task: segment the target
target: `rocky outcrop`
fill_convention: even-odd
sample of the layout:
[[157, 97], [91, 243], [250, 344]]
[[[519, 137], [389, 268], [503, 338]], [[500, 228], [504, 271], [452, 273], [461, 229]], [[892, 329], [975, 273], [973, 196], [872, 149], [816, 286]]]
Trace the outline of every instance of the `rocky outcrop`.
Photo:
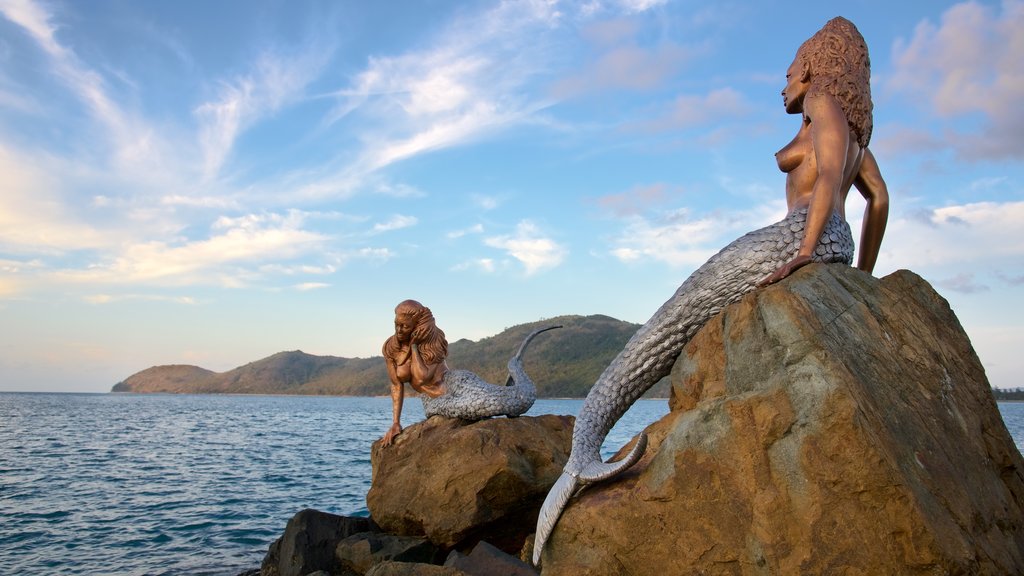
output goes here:
[[537, 572], [534, 568], [523, 561], [507, 554], [485, 541], [480, 541], [467, 556], [453, 550], [443, 564], [447, 567], [455, 568], [468, 576], [536, 576]]
[[354, 574], [362, 575], [376, 565], [388, 561], [427, 564], [440, 564], [445, 558], [444, 553], [425, 539], [372, 532], [365, 532], [352, 535], [340, 541], [335, 549], [335, 555], [343, 569]]
[[673, 371], [671, 413], [649, 428], [651, 444], [644, 458], [630, 471], [611, 482], [590, 487], [567, 507], [544, 552], [542, 574], [1024, 574], [1024, 462], [1003, 424], [980, 363], [949, 305], [921, 278], [903, 270], [879, 280], [846, 266], [810, 265], [778, 285], [751, 293], [708, 323], [685, 348]]
[[336, 547], [340, 541], [354, 534], [370, 532], [379, 530], [370, 518], [356, 518], [335, 515], [312, 509], [306, 509], [299, 512], [288, 521], [283, 535], [271, 545], [262, 563], [260, 572], [261, 576], [304, 576], [319, 570], [335, 573], [341, 572], [341, 563], [336, 556]]
[[544, 496], [560, 473], [569, 452], [573, 420], [570, 416], [547, 415], [538, 417], [500, 418], [469, 422], [436, 416], [405, 429], [392, 446], [382, 447], [379, 441], [372, 448], [372, 485], [367, 497], [367, 505], [372, 518], [386, 531], [397, 535], [423, 537], [444, 548], [470, 548], [483, 538], [507, 552], [518, 552], [533, 526]]

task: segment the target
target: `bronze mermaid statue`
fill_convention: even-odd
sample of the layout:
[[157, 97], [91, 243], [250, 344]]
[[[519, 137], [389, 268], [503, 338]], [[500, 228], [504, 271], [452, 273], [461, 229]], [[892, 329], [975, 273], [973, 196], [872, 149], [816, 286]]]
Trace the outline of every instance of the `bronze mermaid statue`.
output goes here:
[[389, 377], [394, 422], [382, 439], [382, 446], [388, 446], [402, 430], [400, 421], [404, 397], [404, 384], [408, 383], [421, 397], [426, 417], [437, 415], [468, 420], [477, 420], [497, 416], [517, 417], [528, 411], [536, 400], [536, 386], [523, 370], [522, 355], [530, 341], [540, 333], [561, 326], [551, 326], [529, 333], [508, 364], [509, 376], [505, 386], [489, 384], [470, 371], [449, 369], [446, 362], [448, 344], [443, 331], [437, 326], [430, 309], [414, 300], [405, 300], [395, 308], [395, 333], [385, 341], [382, 350]]
[[888, 191], [868, 145], [872, 129], [869, 58], [866, 43], [854, 24], [839, 16], [828, 23], [800, 46], [786, 74], [787, 83], [782, 93], [786, 113], [801, 115], [802, 121], [795, 138], [775, 155], [779, 167], [786, 175], [787, 216], [781, 221], [740, 237], [698, 268], [633, 336], [592, 387], [575, 422], [571, 452], [562, 474], [548, 494], [538, 518], [532, 562], [538, 565], [546, 543], [571, 495], [586, 485], [612, 477], [635, 463], [646, 449], [646, 437], [642, 432], [630, 453], [619, 462], [603, 463], [599, 448], [613, 425], [644, 392], [667, 375], [687, 342], [713, 315], [758, 287], [778, 282], [809, 262], [853, 264], [854, 244], [843, 206], [852, 186], [866, 199], [857, 267], [870, 273], [875, 265], [888, 216]]

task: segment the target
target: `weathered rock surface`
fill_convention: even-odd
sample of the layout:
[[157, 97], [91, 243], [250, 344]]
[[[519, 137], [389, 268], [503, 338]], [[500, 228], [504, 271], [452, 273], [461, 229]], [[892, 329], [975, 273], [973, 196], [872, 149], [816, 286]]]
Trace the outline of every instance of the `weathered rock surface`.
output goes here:
[[367, 497], [367, 505], [372, 518], [387, 532], [408, 536], [423, 536], [438, 546], [468, 548], [483, 538], [507, 552], [518, 552], [527, 536], [532, 532], [541, 503], [565, 464], [570, 447], [573, 417], [546, 415], [537, 417], [495, 418], [471, 423], [437, 416], [404, 429], [392, 446], [383, 448], [378, 441], [372, 448], [372, 485]]
[[340, 565], [335, 556], [336, 547], [340, 541], [356, 533], [374, 531], [379, 528], [368, 518], [359, 518], [340, 516], [312, 509], [306, 509], [299, 512], [288, 521], [283, 535], [271, 545], [260, 569], [260, 576], [304, 576], [319, 570], [335, 573], [340, 571]]
[[518, 558], [504, 552], [485, 541], [480, 541], [467, 556], [453, 550], [443, 565], [457, 569], [469, 576], [534, 576], [538, 574], [535, 569]]
[[366, 572], [365, 576], [471, 576], [455, 568], [428, 564], [400, 562], [396, 561], [384, 561], [376, 565]]
[[399, 536], [383, 533], [365, 532], [352, 535], [340, 541], [336, 548], [335, 555], [341, 567], [355, 574], [363, 575], [375, 565], [387, 561], [430, 564], [440, 564], [445, 558], [444, 553], [428, 541], [421, 538]]
[[752, 293], [714, 319], [687, 345], [673, 372], [672, 413], [649, 428], [651, 444], [640, 463], [613, 482], [589, 487], [564, 513], [543, 555], [544, 574], [1024, 574], [1024, 462], [1003, 424], [981, 364], [948, 304], [920, 277], [902, 270], [880, 280], [845, 266], [812, 265], [778, 285]]

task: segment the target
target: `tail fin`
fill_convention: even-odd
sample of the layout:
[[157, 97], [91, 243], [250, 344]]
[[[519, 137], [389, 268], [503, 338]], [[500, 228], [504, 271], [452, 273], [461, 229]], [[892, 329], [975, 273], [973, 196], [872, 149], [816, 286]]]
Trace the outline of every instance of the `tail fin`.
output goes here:
[[538, 519], [533, 551], [533, 565], [538, 565], [544, 547], [569, 499], [575, 491], [578, 485], [578, 478], [570, 474], [563, 472], [549, 492], [542, 506]]
[[647, 436], [645, 432], [641, 432], [639, 435], [635, 444], [629, 453], [622, 460], [606, 463], [599, 461], [592, 462], [584, 467], [579, 476], [581, 483], [588, 484], [605, 480], [613, 477], [636, 463], [643, 455], [646, 449], [648, 440]]

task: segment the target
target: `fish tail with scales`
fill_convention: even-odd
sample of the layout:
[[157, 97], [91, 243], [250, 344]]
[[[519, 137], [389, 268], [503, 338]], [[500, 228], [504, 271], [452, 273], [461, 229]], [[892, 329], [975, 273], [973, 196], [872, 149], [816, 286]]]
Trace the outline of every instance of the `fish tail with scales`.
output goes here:
[[445, 393], [435, 398], [421, 396], [426, 417], [437, 415], [468, 420], [477, 420], [497, 416], [517, 417], [528, 411], [536, 401], [536, 386], [523, 369], [522, 356], [531, 340], [541, 333], [562, 326], [549, 326], [530, 333], [524, 340], [516, 353], [508, 362], [509, 376], [504, 386], [488, 383], [474, 373], [467, 370], [449, 370], [443, 377]]
[[[613, 477], [639, 460], [646, 447], [646, 435], [641, 433], [629, 454], [617, 462], [603, 463], [600, 456], [600, 448], [609, 431], [630, 406], [645, 392], [669, 373], [684, 346], [705, 323], [724, 308], [755, 288], [758, 282], [795, 257], [804, 236], [806, 209], [797, 209], [779, 222], [744, 235], [730, 244], [696, 270], [634, 335], [594, 384], [587, 396], [575, 423], [570, 456], [561, 476], [549, 492], [538, 517], [533, 557], [534, 565], [538, 564], [544, 547], [570, 497], [586, 485]], [[812, 258], [814, 262], [851, 264], [853, 255], [853, 241], [849, 226], [838, 214], [833, 214], [822, 234]]]

